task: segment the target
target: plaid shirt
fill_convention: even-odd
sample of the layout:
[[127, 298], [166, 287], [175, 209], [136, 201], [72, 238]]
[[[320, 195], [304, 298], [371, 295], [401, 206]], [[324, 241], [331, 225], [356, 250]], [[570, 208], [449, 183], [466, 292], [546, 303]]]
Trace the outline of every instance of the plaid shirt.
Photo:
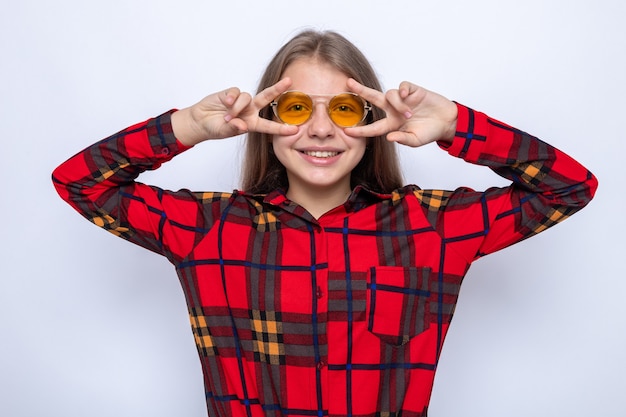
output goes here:
[[463, 279], [472, 261], [549, 228], [588, 204], [598, 183], [590, 172], [562, 152], [529, 135], [460, 105], [456, 138], [446, 151], [471, 163], [484, 165], [512, 181], [512, 186], [479, 192], [463, 187], [455, 191], [425, 190], [409, 185], [384, 196], [356, 186], [346, 203], [315, 220], [305, 209], [288, 200], [280, 189], [268, 195], [182, 191], [172, 192], [133, 181], [142, 171], [155, 168], [186, 149], [173, 135], [169, 113], [131, 127], [97, 143], [62, 164], [52, 176], [60, 196], [93, 223], [117, 235], [167, 257], [175, 267], [186, 297], [191, 324], [203, 371], [209, 416], [425, 416], [437, 364]]

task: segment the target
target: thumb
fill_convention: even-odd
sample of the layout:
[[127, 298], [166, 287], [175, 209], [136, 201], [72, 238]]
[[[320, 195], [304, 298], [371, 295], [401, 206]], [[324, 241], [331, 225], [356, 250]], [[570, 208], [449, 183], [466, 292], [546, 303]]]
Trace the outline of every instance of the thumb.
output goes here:
[[415, 133], [408, 131], [394, 131], [387, 134], [386, 138], [388, 141], [397, 143], [405, 146], [414, 147], [420, 147], [430, 142], [420, 137]]

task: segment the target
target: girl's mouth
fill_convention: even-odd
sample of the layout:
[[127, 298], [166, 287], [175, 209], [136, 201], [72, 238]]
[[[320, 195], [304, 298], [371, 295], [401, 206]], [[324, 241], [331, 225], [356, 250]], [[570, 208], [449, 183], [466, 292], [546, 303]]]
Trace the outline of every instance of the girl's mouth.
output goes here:
[[301, 152], [309, 156], [317, 158], [330, 158], [335, 156], [339, 154], [341, 152], [333, 151], [303, 151]]

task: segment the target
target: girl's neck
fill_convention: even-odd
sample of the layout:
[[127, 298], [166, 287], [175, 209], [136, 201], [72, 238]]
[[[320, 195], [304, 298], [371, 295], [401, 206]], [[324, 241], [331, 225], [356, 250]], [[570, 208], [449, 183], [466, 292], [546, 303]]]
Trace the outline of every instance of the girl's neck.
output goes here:
[[305, 208], [314, 218], [319, 219], [322, 215], [346, 202], [351, 192], [349, 185], [335, 189], [321, 188], [314, 188], [308, 187], [304, 189], [300, 187], [290, 187], [286, 194], [287, 198]]

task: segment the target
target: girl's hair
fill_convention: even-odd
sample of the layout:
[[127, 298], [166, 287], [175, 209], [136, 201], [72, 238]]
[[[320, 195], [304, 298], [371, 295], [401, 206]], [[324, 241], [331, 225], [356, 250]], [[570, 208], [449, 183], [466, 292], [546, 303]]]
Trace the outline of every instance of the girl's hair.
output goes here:
[[[307, 30], [295, 36], [278, 51], [269, 64], [259, 83], [257, 91], [261, 91], [279, 81], [287, 67], [296, 60], [304, 58], [315, 58], [334, 67], [365, 86], [382, 91], [380, 83], [372, 67], [360, 50], [343, 36], [331, 31], [322, 32]], [[243, 164], [242, 181], [242, 190], [252, 193], [266, 194], [278, 188], [288, 189], [288, 181], [286, 171], [273, 152], [271, 135], [251, 131], [247, 137]], [[351, 186], [362, 185], [375, 192], [387, 193], [402, 186], [402, 177], [394, 143], [388, 141], [382, 136], [367, 138], [367, 148], [362, 159], [351, 173]], [[384, 117], [384, 112], [374, 106], [366, 120], [367, 124]], [[261, 111], [260, 116], [269, 119], [273, 118], [269, 106]]]

